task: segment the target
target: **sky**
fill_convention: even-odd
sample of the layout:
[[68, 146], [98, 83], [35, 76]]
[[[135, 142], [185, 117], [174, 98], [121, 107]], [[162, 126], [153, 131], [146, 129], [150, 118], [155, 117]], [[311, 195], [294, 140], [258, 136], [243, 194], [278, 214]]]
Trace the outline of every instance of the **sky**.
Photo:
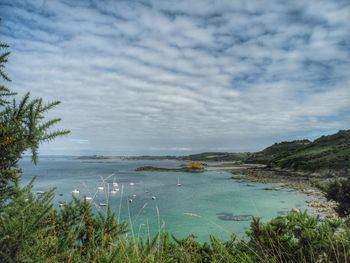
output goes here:
[[42, 145], [39, 154], [75, 155], [94, 154], [116, 155], [163, 154], [183, 155], [206, 151], [256, 151], [279, 141], [305, 138], [313, 139], [323, 134], [330, 134], [350, 127], [350, 6], [349, 0], [286, 1], [178, 0], [174, 1], [162, 0], [125, 1], [119, 0], [0, 0], [0, 40], [10, 45], [11, 57], [6, 69], [13, 82], [6, 84], [21, 95], [28, 91], [35, 97], [42, 97], [46, 101], [60, 100], [62, 104], [50, 113], [47, 117], [62, 117], [62, 122], [56, 127], [71, 129], [70, 135]]

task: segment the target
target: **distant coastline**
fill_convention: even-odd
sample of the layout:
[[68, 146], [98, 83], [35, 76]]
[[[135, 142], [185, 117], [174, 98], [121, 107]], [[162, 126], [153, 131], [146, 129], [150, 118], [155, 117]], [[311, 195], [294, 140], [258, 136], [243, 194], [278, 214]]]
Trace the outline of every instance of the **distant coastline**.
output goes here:
[[336, 175], [343, 176], [349, 176], [350, 172], [350, 130], [342, 130], [334, 134], [320, 137], [313, 141], [305, 140], [298, 140], [276, 143], [258, 152], [207, 152], [182, 156], [164, 155], [166, 156], [152, 156], [148, 155], [134, 156], [110, 156], [96, 155], [75, 157], [79, 160], [170, 160], [188, 162], [230, 162], [236, 164], [258, 164], [265, 165], [270, 168], [276, 168], [291, 170], [298, 172], [315, 173], [319, 173], [328, 176], [332, 176]]

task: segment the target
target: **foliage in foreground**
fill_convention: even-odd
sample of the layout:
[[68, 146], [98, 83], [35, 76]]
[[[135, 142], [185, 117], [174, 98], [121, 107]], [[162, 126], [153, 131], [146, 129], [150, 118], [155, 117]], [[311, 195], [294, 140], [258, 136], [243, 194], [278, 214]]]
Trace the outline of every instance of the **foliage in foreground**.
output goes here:
[[350, 229], [341, 220], [326, 220], [321, 222], [315, 217], [309, 215], [304, 212], [290, 212], [286, 217], [278, 217], [267, 223], [263, 223], [258, 219], [254, 219], [248, 232], [246, 241], [239, 240], [233, 235], [229, 241], [222, 241], [214, 237], [205, 243], [199, 243], [192, 237], [181, 239], [171, 238], [168, 233], [160, 233], [152, 239], [139, 240], [131, 239], [126, 237], [127, 226], [123, 223], [118, 223], [114, 215], [108, 208], [103, 212], [93, 213], [90, 203], [75, 198], [62, 209], [55, 209], [52, 205], [53, 192], [45, 193], [41, 195], [33, 195], [31, 191], [32, 183], [18, 191], [17, 195], [12, 197], [2, 209], [0, 216], [0, 262], [345, 262], [350, 260]]
[[[64, 130], [52, 130], [53, 126], [60, 122], [60, 118], [56, 118], [45, 120], [45, 114], [61, 102], [57, 101], [45, 104], [41, 98], [31, 98], [29, 93], [25, 94], [21, 99], [16, 98], [16, 93], [13, 92], [0, 82], [0, 193], [0, 204], [6, 202], [6, 198], [15, 193], [16, 186], [18, 183], [18, 174], [21, 170], [17, 168], [17, 164], [23, 152], [28, 151], [32, 152], [32, 161], [36, 163], [39, 145], [43, 142], [49, 141], [59, 136], [67, 134], [70, 131]], [[4, 71], [10, 52], [7, 51], [8, 45], [0, 43], [0, 80], [9, 83], [10, 79]]]

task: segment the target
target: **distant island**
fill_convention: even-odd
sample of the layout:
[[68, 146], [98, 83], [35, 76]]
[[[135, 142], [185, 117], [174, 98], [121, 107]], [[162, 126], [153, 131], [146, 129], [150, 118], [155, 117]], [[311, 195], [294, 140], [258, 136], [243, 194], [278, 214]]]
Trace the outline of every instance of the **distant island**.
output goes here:
[[82, 160], [98, 160], [109, 159], [112, 157], [97, 155], [94, 155], [90, 156], [80, 156], [75, 159]]
[[166, 168], [150, 166], [145, 166], [137, 168], [136, 171], [157, 171], [162, 172], [166, 171], [179, 172], [203, 172], [205, 169], [205, 164], [200, 163], [200, 162], [193, 161], [183, 165], [179, 168]]
[[[163, 156], [150, 156], [146, 155], [140, 156], [123, 156], [115, 157], [94, 155], [92, 156], [83, 156], [76, 158], [82, 160], [101, 160], [108, 159], [135, 160], [168, 160], [204, 162], [229, 162], [237, 164], [261, 164], [265, 165], [269, 168], [288, 169], [296, 171], [325, 173], [334, 174], [343, 174], [348, 175], [350, 172], [350, 130], [342, 130], [334, 134], [320, 137], [313, 141], [306, 139], [302, 140], [286, 141], [274, 144], [258, 152], [207, 152], [183, 156], [173, 156], [169, 155]], [[143, 169], [155, 170], [158, 167], [144, 167]]]

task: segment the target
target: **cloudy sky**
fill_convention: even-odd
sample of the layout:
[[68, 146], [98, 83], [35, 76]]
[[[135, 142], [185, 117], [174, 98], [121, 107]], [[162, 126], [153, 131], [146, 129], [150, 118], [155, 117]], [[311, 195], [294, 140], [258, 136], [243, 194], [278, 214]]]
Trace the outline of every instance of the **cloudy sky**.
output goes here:
[[247, 151], [258, 150], [276, 141], [304, 138], [312, 138], [350, 127], [350, 5], [348, 0], [326, 1], [270, 1], [162, 0], [157, 1], [87, 0], [0, 0], [0, 41], [10, 44], [12, 53], [6, 70], [13, 80], [9, 86], [21, 94], [27, 91], [48, 101], [61, 99], [62, 103], [50, 116], [60, 116], [63, 120], [60, 126], [71, 130], [71, 135], [42, 146], [41, 154], [108, 154], [112, 155], [159, 154], [185, 154], [204, 151]]

